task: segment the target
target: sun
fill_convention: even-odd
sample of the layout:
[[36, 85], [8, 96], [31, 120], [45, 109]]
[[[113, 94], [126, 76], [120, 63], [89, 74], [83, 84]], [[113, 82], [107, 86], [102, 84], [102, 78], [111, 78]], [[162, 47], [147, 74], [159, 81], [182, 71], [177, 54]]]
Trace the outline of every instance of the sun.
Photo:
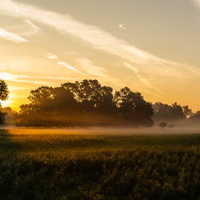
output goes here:
[[11, 101], [9, 100], [5, 100], [7, 101], [1, 101], [1, 103], [2, 107], [6, 107], [10, 106]]
[[13, 95], [11, 94], [9, 94], [9, 98], [8, 99], [4, 101], [0, 100], [0, 103], [3, 108], [6, 107], [10, 107], [11, 105], [12, 103], [13, 105], [13, 97], [12, 99]]

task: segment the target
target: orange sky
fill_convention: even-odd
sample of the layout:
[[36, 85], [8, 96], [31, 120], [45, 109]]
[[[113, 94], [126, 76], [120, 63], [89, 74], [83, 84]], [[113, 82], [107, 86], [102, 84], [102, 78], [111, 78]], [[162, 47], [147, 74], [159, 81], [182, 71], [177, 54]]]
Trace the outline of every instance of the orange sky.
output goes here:
[[28, 0], [24, 1], [0, 0], [0, 79], [5, 80], [9, 87], [10, 93], [9, 101], [3, 103], [3, 106], [10, 106], [17, 110], [21, 104], [28, 102], [27, 98], [30, 91], [43, 85], [56, 87], [65, 82], [87, 79], [98, 79], [102, 84], [110, 86], [117, 90], [125, 86], [129, 87], [134, 91], [141, 92], [145, 100], [153, 102], [160, 101], [170, 104], [176, 101], [182, 105], [188, 104], [195, 111], [200, 109], [199, 101], [200, 97], [200, 61], [199, 57], [200, 47], [200, 17], [199, 12], [200, 4], [198, 0], [185, 0], [163, 1], [157, 0], [151, 1], [139, 0], [111, 0], [93, 1], [89, 0], [79, 1], [66, 0], [50, 1]]

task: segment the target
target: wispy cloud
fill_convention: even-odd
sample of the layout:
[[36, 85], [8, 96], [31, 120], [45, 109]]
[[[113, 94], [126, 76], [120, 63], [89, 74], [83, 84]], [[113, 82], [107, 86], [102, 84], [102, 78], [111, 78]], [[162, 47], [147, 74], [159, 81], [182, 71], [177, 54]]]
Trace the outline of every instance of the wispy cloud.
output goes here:
[[113, 84], [119, 88], [122, 86], [121, 80], [108, 74], [107, 73], [106, 69], [100, 66], [95, 65], [92, 61], [86, 58], [82, 58], [77, 60], [78, 66], [93, 78], [97, 78], [98, 76], [98, 81], [99, 79], [102, 83], [110, 85], [111, 84]]
[[[72, 77], [56, 76], [55, 77], [51, 76], [38, 76], [40, 75], [36, 76], [22, 75], [20, 75], [4, 72], [0, 72], [0, 78], [1, 80], [10, 81], [27, 82], [31, 82], [37, 80], [38, 83], [38, 80], [46, 80], [43, 82], [39, 81], [39, 83], [46, 83], [53, 80], [67, 80], [72, 78]], [[16, 86], [15, 90], [17, 88]], [[18, 89], [20, 89], [19, 87]]]
[[150, 81], [148, 81], [140, 75], [138, 69], [134, 67], [130, 64], [128, 63], [124, 63], [124, 65], [133, 71], [135, 72], [133, 73], [135, 73], [137, 78], [147, 86], [149, 87], [153, 87], [152, 86], [149, 82]]
[[43, 10], [39, 8], [29, 5], [14, 1], [8, 0], [0, 0], [0, 8], [1, 14], [15, 17], [33, 21], [47, 25], [53, 28], [63, 34], [67, 34], [72, 36], [78, 38], [84, 42], [86, 42], [94, 48], [105, 52], [122, 58], [129, 62], [136, 63], [140, 65], [151, 65], [151, 66], [163, 64], [166, 66], [170, 65], [174, 65], [176, 63], [166, 61], [147, 52], [143, 51], [136, 47], [127, 43], [127, 42], [119, 39], [114, 36], [108, 32], [104, 31], [97, 27], [85, 24], [73, 19], [71, 16], [61, 14], [54, 12]]
[[38, 79], [38, 77], [35, 78], [27, 75], [20, 75], [3, 72], [0, 72], [0, 79], [8, 81], [16, 82], [21, 83], [26, 83], [37, 84], [41, 85], [49, 83], [48, 82], [35, 80], [36, 79]]
[[105, 69], [102, 67], [94, 65], [92, 61], [88, 59], [84, 58], [83, 59], [79, 59], [78, 62], [82, 69], [88, 73], [95, 76], [104, 77], [108, 75], [106, 74], [105, 73]]
[[28, 42], [27, 40], [23, 38], [18, 35], [14, 34], [16, 33], [9, 32], [4, 29], [0, 27], [0, 38], [2, 38], [6, 40], [12, 41], [16, 43], [21, 43]]
[[[140, 72], [144, 72], [149, 74], [149, 76], [159, 77], [159, 79], [162, 77], [172, 77], [175, 81], [179, 79], [185, 80], [189, 77], [192, 79], [195, 75], [197, 80], [199, 79], [200, 71], [197, 67], [195, 67], [166, 60], [152, 54], [148, 52], [144, 51], [129, 43], [123, 40], [119, 39], [113, 35], [97, 27], [85, 24], [72, 18], [71, 16], [67, 15], [60, 14], [55, 12], [49, 11], [33, 6], [19, 2], [10, 0], [0, 0], [0, 14], [2, 15], [15, 17], [24, 20], [28, 20], [32, 22], [42, 24], [50, 27], [62, 34], [77, 38], [84, 43], [88, 44], [95, 49], [121, 58], [123, 62], [131, 63], [135, 66], [139, 67]], [[58, 64], [80, 74], [83, 73], [68, 64], [69, 63], [59, 61]], [[194, 1], [199, 5], [199, 1]], [[143, 76], [139, 79], [142, 81]]]
[[30, 78], [30, 76], [24, 75], [16, 75], [4, 72], [0, 72], [0, 79], [5, 80], [12, 81], [16, 80], [20, 78]]
[[123, 30], [126, 30], [127, 29], [126, 26], [122, 25], [124, 24], [119, 24], [118, 27]]
[[131, 70], [134, 71], [134, 72], [136, 76], [140, 81], [141, 82], [148, 87], [153, 89], [157, 92], [162, 94], [166, 94], [165, 93], [158, 89], [153, 86], [152, 85], [148, 80], [141, 76], [138, 69], [134, 67], [130, 64], [128, 63], [124, 63], [124, 67], [125, 66]]
[[27, 27], [25, 28], [29, 30], [24, 31], [23, 35], [34, 35], [40, 32], [42, 30], [32, 22], [29, 20], [24, 20], [25, 22], [28, 26], [25, 26]]
[[21, 35], [19, 36], [29, 38], [32, 37], [36, 37], [40, 36], [44, 34], [41, 28], [34, 24], [31, 20], [27, 19], [23, 19], [25, 20], [18, 21], [14, 24], [6, 26], [6, 30], [10, 32], [14, 32], [17, 35]]
[[191, 0], [194, 4], [196, 7], [200, 8], [200, 0]]
[[67, 63], [65, 62], [59, 61], [58, 64], [71, 70], [80, 74], [84, 74], [78, 70]]
[[134, 67], [130, 64], [128, 63], [124, 63], [125, 66], [132, 70], [137, 74], [138, 74], [138, 69]]
[[46, 52], [45, 55], [47, 58], [52, 59], [56, 59], [59, 58], [55, 55], [49, 52]]
[[57, 77], [38, 77], [44, 79], [57, 80], [67, 80], [72, 78], [70, 77], [64, 77], [61, 76]]

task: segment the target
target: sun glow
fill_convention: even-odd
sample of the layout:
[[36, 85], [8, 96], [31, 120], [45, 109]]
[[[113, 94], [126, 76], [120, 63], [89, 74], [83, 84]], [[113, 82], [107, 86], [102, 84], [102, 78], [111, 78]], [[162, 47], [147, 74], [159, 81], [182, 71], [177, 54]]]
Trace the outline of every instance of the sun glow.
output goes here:
[[[13, 94], [11, 93], [9, 93], [9, 98], [7, 100], [3, 101], [0, 100], [0, 103], [3, 108], [6, 107], [13, 107]], [[10, 87], [8, 87], [8, 88], [10, 92]]]
[[10, 107], [11, 103], [11, 101], [9, 100], [5, 100], [7, 101], [1, 101], [1, 104], [3, 108], [6, 107]]

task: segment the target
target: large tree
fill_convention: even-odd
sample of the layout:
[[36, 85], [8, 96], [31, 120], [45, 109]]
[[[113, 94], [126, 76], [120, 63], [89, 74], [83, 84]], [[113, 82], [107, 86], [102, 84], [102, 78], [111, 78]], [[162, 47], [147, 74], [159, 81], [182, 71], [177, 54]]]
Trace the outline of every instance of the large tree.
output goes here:
[[4, 101], [8, 99], [8, 96], [9, 92], [8, 87], [4, 80], [1, 80], [0, 78], [0, 100]]
[[[6, 82], [0, 79], [0, 101], [4, 101], [8, 99], [8, 95], [9, 93], [7, 84], [5, 83]], [[2, 110], [1, 103], [0, 104], [0, 124], [3, 124], [5, 119], [5, 114]]]
[[152, 105], [144, 100], [140, 93], [134, 93], [128, 88], [124, 88], [113, 95], [111, 87], [103, 86], [96, 80], [82, 80], [84, 81], [72, 83], [68, 82], [56, 88], [42, 86], [35, 90], [32, 90], [28, 99], [30, 100], [30, 104], [21, 105], [18, 117], [18, 122], [22, 124], [32, 126], [37, 125], [46, 126], [44, 125], [55, 126], [74, 126], [117, 125], [152, 125], [152, 121], [151, 118], [153, 114]]

